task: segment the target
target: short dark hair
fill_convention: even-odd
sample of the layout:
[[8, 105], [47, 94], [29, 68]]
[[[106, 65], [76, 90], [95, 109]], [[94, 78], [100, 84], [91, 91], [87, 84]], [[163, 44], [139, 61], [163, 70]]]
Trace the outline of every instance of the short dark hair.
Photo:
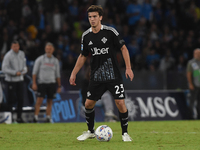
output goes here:
[[99, 16], [103, 16], [104, 10], [103, 12], [103, 8], [99, 5], [92, 5], [87, 9], [87, 13], [92, 12], [98, 12], [99, 14]]
[[20, 43], [16, 40], [14, 40], [14, 42], [13, 40], [11, 44], [18, 44]]

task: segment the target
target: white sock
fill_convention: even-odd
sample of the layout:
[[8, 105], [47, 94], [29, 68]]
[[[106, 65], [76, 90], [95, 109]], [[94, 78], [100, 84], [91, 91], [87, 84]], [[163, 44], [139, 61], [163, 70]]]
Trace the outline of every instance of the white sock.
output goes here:
[[45, 116], [49, 119], [51, 118], [49, 115]]
[[38, 119], [38, 115], [35, 115], [34, 117], [37, 121]]

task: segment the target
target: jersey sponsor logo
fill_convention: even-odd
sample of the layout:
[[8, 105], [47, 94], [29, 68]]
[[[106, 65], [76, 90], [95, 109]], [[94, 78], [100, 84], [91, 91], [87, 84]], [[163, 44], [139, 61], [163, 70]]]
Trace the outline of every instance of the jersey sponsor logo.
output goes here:
[[91, 40], [88, 45], [92, 45], [93, 44]]
[[93, 50], [91, 47], [91, 51], [94, 53], [91, 55], [95, 56], [95, 55], [108, 54], [108, 49], [110, 48], [102, 48], [102, 49], [94, 47]]
[[104, 37], [100, 40], [105, 44], [106, 43], [107, 39]]

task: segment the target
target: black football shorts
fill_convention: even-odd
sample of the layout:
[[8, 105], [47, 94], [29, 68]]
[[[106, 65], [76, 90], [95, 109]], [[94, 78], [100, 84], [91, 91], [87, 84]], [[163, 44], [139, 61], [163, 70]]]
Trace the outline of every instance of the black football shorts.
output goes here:
[[101, 97], [107, 90], [110, 91], [110, 92], [114, 98], [115, 99], [124, 99], [125, 97], [124, 89], [124, 85], [123, 85], [122, 81], [105, 82], [104, 83], [92, 81], [91, 82], [90, 80], [89, 85], [87, 92], [87, 99], [98, 101], [98, 100], [102, 98]]
[[46, 95], [48, 99], [54, 99], [56, 94], [56, 83], [49, 83], [45, 84], [38, 84], [37, 96], [40, 97], [41, 97], [45, 98], [45, 94]]

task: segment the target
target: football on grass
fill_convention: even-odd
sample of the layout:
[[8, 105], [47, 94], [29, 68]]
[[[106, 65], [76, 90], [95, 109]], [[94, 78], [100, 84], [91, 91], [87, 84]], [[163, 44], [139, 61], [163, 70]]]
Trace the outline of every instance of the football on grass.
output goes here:
[[98, 141], [110, 141], [112, 139], [113, 135], [112, 129], [108, 126], [106, 125], [100, 125], [95, 131], [95, 136]]

